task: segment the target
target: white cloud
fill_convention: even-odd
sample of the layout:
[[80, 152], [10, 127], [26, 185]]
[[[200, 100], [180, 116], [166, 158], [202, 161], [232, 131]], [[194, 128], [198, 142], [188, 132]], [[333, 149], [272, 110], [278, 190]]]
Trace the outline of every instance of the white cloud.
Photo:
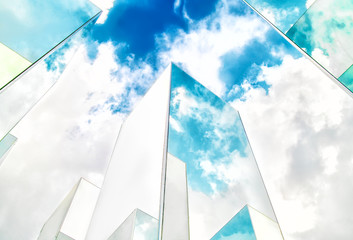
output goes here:
[[269, 30], [269, 26], [262, 21], [259, 17], [249, 14], [242, 16], [235, 16], [228, 13], [228, 4], [219, 5], [217, 12], [192, 26], [188, 33], [180, 30], [176, 39], [165, 33], [157, 37], [157, 43], [159, 47], [163, 49], [159, 54], [161, 65], [166, 66], [170, 61], [179, 62], [182, 64], [184, 70], [219, 96], [225, 95], [225, 83], [219, 77], [218, 73], [219, 69], [222, 65], [221, 56], [230, 51], [241, 52], [244, 47], [252, 40], [265, 41], [266, 32]]
[[340, 227], [339, 233], [331, 230], [330, 223], [335, 222], [352, 223], [353, 219], [345, 213], [352, 211], [352, 207], [347, 201], [353, 197], [352, 185], [347, 183], [347, 179], [352, 176], [352, 165], [353, 151], [351, 147], [353, 129], [351, 124], [353, 101], [346, 93], [333, 84], [330, 79], [305, 58], [295, 59], [285, 56], [282, 65], [273, 67], [262, 67], [262, 73], [259, 77], [272, 85], [267, 96], [263, 89], [249, 88], [246, 94], [246, 102], [236, 101], [232, 105], [240, 110], [249, 138], [280, 223], [286, 239], [349, 239], [352, 233], [349, 227]]
[[108, 16], [109, 11], [114, 5], [115, 0], [89, 0], [102, 10], [102, 14], [101, 15], [98, 19], [96, 23], [99, 24], [103, 24], [106, 20]]

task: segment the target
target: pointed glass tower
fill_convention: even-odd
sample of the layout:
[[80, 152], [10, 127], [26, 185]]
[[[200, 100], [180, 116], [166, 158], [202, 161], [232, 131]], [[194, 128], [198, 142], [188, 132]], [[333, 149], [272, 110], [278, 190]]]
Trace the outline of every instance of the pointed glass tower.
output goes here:
[[[254, 157], [247, 139], [239, 114], [229, 105], [224, 102], [210, 91], [173, 64], [171, 64], [165, 71], [123, 123], [105, 178], [97, 205], [92, 219], [87, 237], [88, 240], [105, 240], [124, 224], [126, 217], [138, 207], [159, 221], [158, 239], [172, 240], [177, 239], [211, 239], [244, 205], [249, 204], [267, 216], [277, 227], [279, 236], [281, 236], [278, 224]], [[147, 237], [140, 239], [152, 239]]]
[[350, 0], [324, 0], [308, 1], [302, 0], [296, 1], [286, 0], [282, 1], [264, 0], [243, 0], [248, 4], [263, 17], [273, 26], [290, 42], [299, 49], [312, 60], [312, 62], [325, 72], [340, 86], [342, 86], [352, 97], [353, 87], [353, 24], [353, 2]]

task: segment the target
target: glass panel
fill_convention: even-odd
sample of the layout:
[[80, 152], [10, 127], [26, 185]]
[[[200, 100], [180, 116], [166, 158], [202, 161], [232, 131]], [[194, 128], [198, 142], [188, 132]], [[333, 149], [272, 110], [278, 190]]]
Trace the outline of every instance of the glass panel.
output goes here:
[[100, 11], [97, 7], [87, 0], [73, 1], [69, 0], [51, 1], [41, 1], [15, 0], [11, 1], [5, 0], [0, 0], [0, 42], [4, 44], [14, 51], [21, 55], [33, 63], [45, 54]]
[[211, 238], [211, 240], [230, 240], [228, 239], [235, 240], [256, 240], [256, 239], [254, 231], [249, 213], [249, 210], [247, 206], [246, 206], [240, 210], [226, 225]]
[[278, 29], [284, 33], [288, 31], [293, 24], [302, 16], [309, 6], [308, 1], [306, 0], [295, 0], [297, 1], [289, 0], [245, 0], [248, 4], [254, 8], [262, 15], [268, 20], [275, 25]]
[[340, 76], [338, 80], [344, 85], [351, 91], [353, 92], [353, 64], [347, 71]]
[[4, 45], [0, 43], [0, 89], [5, 85], [12, 79], [14, 78], [32, 64], [31, 63], [31, 62], [21, 56]]
[[154, 218], [146, 213], [138, 209], [137, 208], [136, 217], [136, 221], [133, 240], [157, 240], [158, 238], [158, 220]]
[[353, 63], [353, 2], [350, 0], [317, 0], [289, 31], [286, 35], [295, 43], [305, 51], [338, 79]]
[[159, 218], [159, 206], [163, 158], [165, 154], [166, 129], [168, 118], [169, 101], [170, 79], [170, 68], [169, 66], [127, 118], [121, 128], [111, 160], [101, 189], [101, 193], [92, 220], [87, 240], [106, 240], [118, 227], [133, 210], [137, 208], [142, 209], [155, 218]]
[[190, 239], [210, 239], [237, 212], [246, 204], [250, 204], [271, 218], [276, 219], [260, 174], [249, 144], [238, 113], [231, 107], [185, 73], [173, 65], [172, 69], [169, 136], [168, 141], [168, 152], [186, 163], [189, 204]]
[[80, 180], [80, 181], [74, 197], [71, 203], [70, 208], [66, 215], [65, 220], [62, 225], [60, 231], [66, 235], [76, 240], [84, 240], [88, 229], [99, 194], [100, 190], [98, 187], [83, 179]]
[[0, 145], [0, 166], [3, 161], [11, 148], [15, 143], [17, 140], [18, 139], [14, 136], [10, 134], [7, 134], [2, 140], [1, 138]]
[[69, 209], [73, 198], [78, 187], [78, 182], [60, 204], [52, 215], [44, 225], [39, 235], [38, 240], [54, 240], [59, 232], [62, 224]]
[[137, 209], [135, 209], [124, 221], [116, 230], [107, 240], [117, 240], [132, 239], [134, 228], [135, 224], [136, 214]]
[[38, 62], [9, 85], [0, 91], [0, 100], [1, 104], [0, 113], [0, 138], [6, 135], [18, 122], [40, 99], [53, 85], [58, 79], [78, 47], [81, 39], [82, 41], [81, 35], [90, 29], [96, 18], [95, 18], [79, 32], [72, 37], [68, 39], [68, 41], [42, 61]]
[[283, 240], [282, 234], [280, 229], [278, 223], [274, 221], [255, 209], [250, 206], [248, 206], [248, 208], [252, 223], [255, 232], [256, 238], [258, 240], [270, 240], [268, 239], [275, 240]]
[[167, 159], [165, 191], [164, 207], [163, 216], [162, 235], [162, 239], [173, 240], [178, 240], [182, 239], [185, 240], [189, 239], [189, 229], [188, 202], [188, 195], [186, 173], [186, 166], [184, 162], [178, 159], [172, 155], [168, 153]]

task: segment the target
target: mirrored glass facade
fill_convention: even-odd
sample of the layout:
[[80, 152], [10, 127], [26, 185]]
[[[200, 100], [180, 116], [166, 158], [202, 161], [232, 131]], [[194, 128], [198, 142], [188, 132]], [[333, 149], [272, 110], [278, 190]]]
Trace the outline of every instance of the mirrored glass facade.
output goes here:
[[[253, 206], [270, 219], [279, 229], [274, 212], [244, 130], [239, 114], [232, 108], [203, 86], [173, 64], [171, 64], [128, 117], [122, 125], [90, 226], [87, 239], [122, 239], [136, 233], [139, 224], [135, 223], [136, 208], [141, 209], [158, 222], [158, 235], [149, 235], [141, 229], [141, 239], [210, 239], [238, 212], [247, 204]], [[279, 231], [279, 239], [283, 239]]]
[[[71, 37], [60, 39], [61, 43], [52, 51], [34, 64], [14, 80], [0, 90], [0, 100], [1, 104], [0, 113], [0, 138], [4, 137], [18, 122], [45, 94], [55, 83], [63, 72], [66, 66], [74, 54], [80, 43], [84, 34], [91, 29], [100, 13], [95, 12], [95, 15], [82, 25], [77, 31], [73, 30], [75, 34], [72, 32], [66, 34]], [[20, 64], [29, 64], [18, 55], [12, 52], [12, 59], [20, 59]], [[0, 49], [5, 49], [9, 52], [10, 50], [3, 45]], [[5, 60], [9, 65], [11, 63], [5, 59]], [[19, 71], [23, 71], [25, 69], [20, 69]]]
[[[74, 32], [93, 17], [101, 11], [88, 0], [82, 1], [71, 1], [67, 0], [59, 1], [36, 1], [34, 2], [23, 0], [12, 1], [0, 0], [0, 44], [1, 42], [0, 52], [5, 54], [12, 59], [7, 62], [7, 58], [3, 59], [3, 54], [0, 60], [1, 68], [6, 65], [7, 69], [4, 75], [0, 76], [1, 83], [0, 88], [23, 71], [30, 65], [38, 60], [55, 47], [62, 42]], [[19, 65], [16, 64], [19, 60]]]
[[332, 76], [342, 85], [351, 92], [353, 92], [353, 80], [351, 67], [353, 63], [353, 2], [350, 0], [324, 0], [308, 1], [277, 1], [267, 0], [263, 1], [253, 0], [246, 0], [246, 2], [284, 34], [291, 42], [299, 47]]
[[275, 221], [275, 216], [263, 182], [245, 132], [239, 115], [235, 110], [176, 66], [172, 64], [170, 108], [168, 142], [168, 152], [186, 163], [189, 209], [190, 239], [209, 239], [237, 212], [246, 204], [250, 204]]
[[87, 240], [106, 240], [123, 222], [134, 209], [138, 208], [155, 218], [159, 220], [160, 193], [162, 181], [163, 161], [166, 150], [165, 146], [167, 125], [168, 121], [170, 78], [170, 66], [155, 83], [127, 118], [121, 127], [114, 151], [107, 171], [105, 177], [101, 192], [87, 238]]

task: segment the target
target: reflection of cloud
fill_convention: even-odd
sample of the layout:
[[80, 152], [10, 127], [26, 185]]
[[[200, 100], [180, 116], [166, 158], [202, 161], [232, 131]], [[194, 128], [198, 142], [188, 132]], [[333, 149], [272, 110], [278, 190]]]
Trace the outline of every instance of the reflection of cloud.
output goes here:
[[[235, 101], [234, 105], [240, 110], [245, 126], [275, 210], [286, 239], [350, 239], [353, 233], [348, 224], [352, 224], [353, 218], [347, 212], [353, 211], [350, 201], [353, 196], [351, 177], [353, 173], [352, 129], [352, 99], [337, 87], [319, 70], [304, 58], [296, 59], [286, 56], [281, 66], [273, 67], [263, 67], [262, 77], [272, 86], [267, 96], [262, 89], [250, 88], [246, 95], [246, 102]], [[337, 227], [340, 231], [330, 231]]]
[[[349, 0], [343, 0], [339, 1], [331, 0], [326, 1], [316, 0], [308, 10], [288, 32], [287, 35], [290, 38], [299, 46], [306, 49], [307, 53], [320, 63], [325, 68], [333, 74], [337, 78], [345, 72], [353, 63], [353, 58], [352, 54], [353, 48], [352, 40], [353, 32], [353, 25], [351, 24], [353, 20], [353, 2]], [[317, 59], [315, 52], [320, 51], [326, 56], [326, 60], [322, 61], [322, 57]]]

